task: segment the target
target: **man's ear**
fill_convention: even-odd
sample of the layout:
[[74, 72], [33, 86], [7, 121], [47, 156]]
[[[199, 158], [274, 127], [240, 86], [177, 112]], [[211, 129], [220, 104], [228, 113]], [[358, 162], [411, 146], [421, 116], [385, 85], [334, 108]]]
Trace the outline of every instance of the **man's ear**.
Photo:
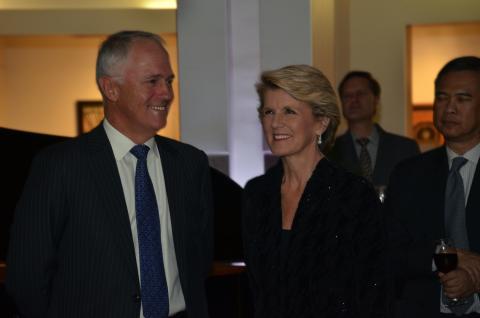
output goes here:
[[99, 86], [104, 96], [110, 101], [114, 102], [118, 100], [119, 94], [118, 84], [110, 77], [106, 76], [102, 76], [104, 77], [99, 78]]

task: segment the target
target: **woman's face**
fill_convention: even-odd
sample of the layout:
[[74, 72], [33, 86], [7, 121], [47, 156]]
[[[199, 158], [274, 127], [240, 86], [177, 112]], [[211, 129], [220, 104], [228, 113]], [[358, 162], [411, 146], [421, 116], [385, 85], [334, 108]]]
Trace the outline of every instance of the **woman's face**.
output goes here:
[[270, 89], [265, 91], [264, 100], [264, 104], [261, 110], [261, 121], [264, 133], [272, 154], [282, 157], [289, 156], [299, 156], [314, 151], [318, 151], [317, 142], [318, 135], [323, 133], [328, 125], [328, 119], [324, 118], [318, 119], [314, 117], [311, 107], [306, 103], [295, 99], [282, 89]]

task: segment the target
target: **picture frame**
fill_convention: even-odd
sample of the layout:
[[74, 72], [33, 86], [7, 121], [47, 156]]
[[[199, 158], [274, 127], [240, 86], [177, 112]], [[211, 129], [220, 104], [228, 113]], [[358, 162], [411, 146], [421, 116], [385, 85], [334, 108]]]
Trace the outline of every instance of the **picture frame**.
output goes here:
[[94, 101], [77, 101], [76, 105], [77, 121], [77, 129], [79, 135], [88, 132], [94, 128], [102, 121], [104, 117], [104, 113], [103, 104], [99, 99]]
[[435, 148], [443, 144], [443, 138], [439, 131], [435, 127], [433, 121], [433, 104], [414, 104], [412, 108], [412, 131], [414, 139], [416, 140], [422, 152]]

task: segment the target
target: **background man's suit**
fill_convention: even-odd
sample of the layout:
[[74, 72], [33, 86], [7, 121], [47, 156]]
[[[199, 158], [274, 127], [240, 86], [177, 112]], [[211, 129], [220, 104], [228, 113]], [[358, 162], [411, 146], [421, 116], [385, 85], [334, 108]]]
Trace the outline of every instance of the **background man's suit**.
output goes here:
[[40, 149], [52, 144], [67, 140], [69, 137], [58, 136], [27, 132], [0, 127], [0, 144], [4, 154], [8, 152], [8, 155], [4, 155], [0, 157], [0, 179], [3, 185], [2, 194], [2, 199], [0, 213], [0, 260], [4, 261], [6, 257], [11, 224], [13, 219], [13, 213], [28, 174], [29, 169], [33, 157]]
[[[445, 190], [449, 168], [445, 146], [401, 162], [392, 173], [386, 197], [385, 210], [388, 214], [392, 270], [397, 276], [397, 292], [396, 317], [438, 317], [440, 309], [440, 285], [438, 279], [432, 271], [432, 260], [434, 249], [434, 240], [445, 236], [444, 221], [444, 204]], [[480, 232], [478, 228], [480, 221], [480, 170], [477, 165], [466, 208], [466, 219], [468, 235], [471, 251], [480, 252]]]
[[[27, 317], [125, 317], [138, 318], [141, 304], [140, 289], [130, 224], [119, 174], [111, 147], [102, 124], [90, 133], [69, 141], [48, 148], [35, 158], [23, 194], [16, 211], [9, 251], [6, 287], [16, 300], [30, 305], [20, 304], [19, 308], [28, 308]], [[155, 136], [162, 163], [171, 217], [173, 237], [180, 279], [189, 317], [207, 317], [204, 281], [210, 267], [212, 256], [212, 244], [212, 206], [209, 168], [205, 154], [195, 148], [160, 136]]]
[[[379, 143], [376, 158], [376, 163], [373, 172], [373, 185], [387, 185], [390, 174], [397, 163], [404, 159], [415, 155], [419, 153], [419, 148], [414, 140], [387, 132], [381, 128], [377, 123], [376, 126], [379, 136]], [[353, 139], [350, 131], [348, 131], [336, 139], [334, 146], [328, 155], [329, 158], [348, 170], [358, 175], [362, 175], [359, 160], [355, 148]]]

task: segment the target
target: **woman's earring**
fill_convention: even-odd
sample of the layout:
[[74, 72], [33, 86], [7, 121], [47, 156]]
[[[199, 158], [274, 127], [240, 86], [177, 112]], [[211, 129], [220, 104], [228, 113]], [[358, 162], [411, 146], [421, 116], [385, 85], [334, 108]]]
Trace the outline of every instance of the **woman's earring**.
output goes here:
[[321, 145], [322, 143], [322, 139], [321, 135], [318, 135], [318, 140], [317, 141], [318, 145]]

